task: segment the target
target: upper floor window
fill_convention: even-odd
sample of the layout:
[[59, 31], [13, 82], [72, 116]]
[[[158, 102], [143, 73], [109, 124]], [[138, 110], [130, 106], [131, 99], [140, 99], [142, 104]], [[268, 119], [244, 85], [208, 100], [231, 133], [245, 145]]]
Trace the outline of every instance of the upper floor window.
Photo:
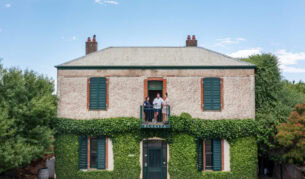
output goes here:
[[88, 109], [93, 110], [106, 110], [108, 107], [108, 93], [107, 86], [108, 88], [107, 79], [103, 77], [93, 77], [88, 79]]
[[223, 80], [220, 78], [203, 78], [202, 82], [201, 86], [202, 84], [201, 90], [202, 88], [202, 109], [205, 110], [215, 110], [220, 111], [223, 107]]

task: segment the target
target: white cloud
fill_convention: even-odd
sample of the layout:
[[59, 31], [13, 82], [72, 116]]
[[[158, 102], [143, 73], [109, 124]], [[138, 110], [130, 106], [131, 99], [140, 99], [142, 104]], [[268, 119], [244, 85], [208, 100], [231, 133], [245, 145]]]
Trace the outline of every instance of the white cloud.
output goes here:
[[239, 50], [228, 55], [233, 57], [236, 58], [246, 58], [252, 55], [260, 54], [262, 53], [262, 49], [260, 48], [251, 48], [249, 49]]
[[247, 40], [244, 38], [240, 38], [242, 37], [237, 38], [233, 39], [235, 38], [226, 37], [228, 38], [216, 39], [217, 42], [213, 45], [215, 46], [219, 46], [224, 47], [226, 45], [239, 44], [241, 42]]
[[[274, 54], [278, 57], [279, 61], [279, 68], [280, 68], [282, 72], [295, 73], [305, 73], [305, 68], [299, 68], [296, 64], [300, 61], [304, 61], [305, 63], [305, 52], [297, 52], [299, 53], [288, 52], [284, 49], [283, 49], [276, 51]], [[262, 48], [249, 48], [251, 49], [239, 50], [233, 53], [229, 54], [229, 56], [236, 58], [246, 58], [252, 55], [261, 54], [262, 54]]]
[[9, 3], [5, 4], [6, 9], [7, 8], [10, 8], [12, 6], [10, 5], [12, 4]]
[[280, 68], [282, 71], [283, 72], [298, 73], [305, 73], [305, 68], [298, 68], [292, 67], [285, 65], [280, 65]]
[[74, 37], [73, 35], [72, 40], [76, 40], [77, 39], [75, 35]]
[[295, 65], [300, 61], [304, 61], [305, 63], [305, 52], [297, 52], [299, 53], [287, 52], [286, 50], [282, 49], [275, 52], [277, 53], [274, 53], [278, 56], [279, 60], [280, 68], [283, 72], [298, 73], [305, 73], [305, 68], [297, 68], [290, 65]]
[[118, 5], [119, 3], [119, 2], [112, 0], [104, 0], [106, 1], [99, 0], [95, 0], [95, 3], [103, 5], [109, 4], [114, 5]]
[[104, 1], [104, 3], [109, 4], [117, 5], [120, 4], [116, 1], [110, 0], [106, 1]]
[[297, 64], [298, 61], [305, 61], [305, 52], [294, 53], [292, 52], [286, 52], [288, 51], [281, 49], [283, 50], [278, 50], [275, 54], [278, 56], [279, 60], [282, 65], [290, 65]]

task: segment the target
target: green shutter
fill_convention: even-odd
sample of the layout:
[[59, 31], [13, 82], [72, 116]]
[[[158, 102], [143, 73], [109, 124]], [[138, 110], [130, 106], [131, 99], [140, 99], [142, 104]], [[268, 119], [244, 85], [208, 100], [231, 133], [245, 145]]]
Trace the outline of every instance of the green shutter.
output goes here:
[[79, 136], [79, 169], [87, 169], [88, 167], [88, 163], [87, 165], [88, 159], [88, 141], [87, 136]]
[[220, 110], [221, 108], [221, 91], [220, 78], [204, 78], [203, 83], [203, 90], [204, 110]]
[[222, 160], [221, 155], [222, 157], [221, 150], [221, 140], [219, 139], [213, 139], [213, 170], [216, 171], [221, 171], [222, 167]]
[[196, 141], [197, 145], [197, 167], [198, 171], [202, 171], [203, 169], [203, 140], [201, 139], [197, 139], [197, 143]]
[[94, 78], [90, 78], [90, 85], [89, 90], [90, 88], [89, 95], [89, 108], [92, 109], [106, 109], [107, 106], [106, 105], [107, 87], [107, 82], [106, 78], [98, 77], [92, 77]]
[[97, 169], [105, 169], [106, 167], [106, 138], [104, 137], [100, 137], [98, 138], [97, 149]]

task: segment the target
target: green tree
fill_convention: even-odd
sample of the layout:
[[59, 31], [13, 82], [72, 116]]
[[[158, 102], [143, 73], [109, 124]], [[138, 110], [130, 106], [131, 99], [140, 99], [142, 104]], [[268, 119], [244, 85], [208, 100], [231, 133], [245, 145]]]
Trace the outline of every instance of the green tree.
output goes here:
[[34, 159], [38, 158], [48, 152], [53, 141], [53, 132], [50, 126], [51, 121], [56, 117], [56, 98], [53, 94], [53, 83], [50, 79], [27, 70], [23, 72], [23, 71], [16, 68], [4, 69], [0, 63], [0, 172], [25, 165], [29, 163]]
[[297, 105], [296, 106], [294, 110], [291, 114], [287, 122], [286, 123], [282, 123], [279, 125], [277, 127], [278, 132], [276, 136], [276, 139], [279, 143], [281, 147], [281, 155], [282, 159], [285, 163], [289, 163], [296, 164], [301, 166], [305, 166], [305, 103]]
[[283, 122], [287, 121], [289, 115], [295, 105], [305, 100], [305, 98], [298, 92], [289, 88], [281, 78], [280, 71], [278, 65], [278, 61], [277, 57], [271, 54], [264, 54], [260, 55], [255, 55], [243, 60], [257, 65], [255, 78], [256, 118], [259, 133], [258, 134], [257, 139], [259, 150], [259, 156], [275, 160], [278, 160], [280, 156], [276, 152], [280, 146], [278, 144], [274, 139], [275, 135], [277, 134], [277, 130], [276, 126]]

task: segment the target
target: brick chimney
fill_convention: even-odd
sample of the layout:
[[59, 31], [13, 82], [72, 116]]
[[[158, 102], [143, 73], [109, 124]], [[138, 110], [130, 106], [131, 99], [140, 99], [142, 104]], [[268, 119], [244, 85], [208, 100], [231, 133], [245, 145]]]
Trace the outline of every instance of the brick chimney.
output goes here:
[[92, 42], [89, 36], [88, 39], [86, 42], [86, 55], [87, 55], [93, 52], [96, 52], [98, 48], [98, 45], [96, 39], [96, 35], [93, 35]]
[[192, 35], [192, 39], [190, 35], [188, 35], [187, 38], [186, 43], [186, 47], [197, 47], [197, 41], [195, 35]]

